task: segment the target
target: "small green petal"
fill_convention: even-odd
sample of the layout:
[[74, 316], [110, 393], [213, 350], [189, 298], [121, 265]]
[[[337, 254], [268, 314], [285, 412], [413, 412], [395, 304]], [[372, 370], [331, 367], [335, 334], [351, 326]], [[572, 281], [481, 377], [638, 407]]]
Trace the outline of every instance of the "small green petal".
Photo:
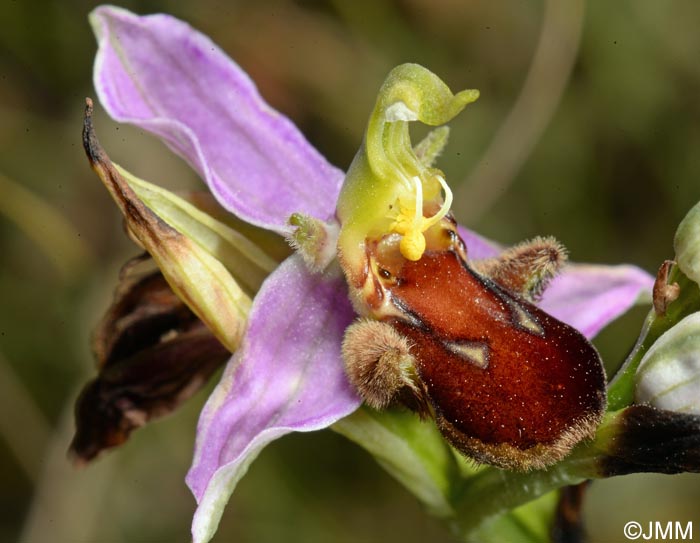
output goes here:
[[414, 147], [414, 153], [421, 163], [426, 167], [432, 167], [436, 160], [440, 155], [447, 144], [450, 130], [448, 126], [442, 126], [433, 130], [422, 140]]

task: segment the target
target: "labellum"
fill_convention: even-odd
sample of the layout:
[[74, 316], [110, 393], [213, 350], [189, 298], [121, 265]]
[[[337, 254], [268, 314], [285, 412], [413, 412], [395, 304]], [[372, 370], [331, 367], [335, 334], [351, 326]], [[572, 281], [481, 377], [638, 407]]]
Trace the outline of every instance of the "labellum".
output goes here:
[[[414, 119], [437, 126], [450, 119], [479, 94], [472, 90], [453, 95], [435, 75], [416, 65], [404, 65], [394, 70], [385, 83], [370, 121], [365, 141], [348, 174], [337, 207], [342, 226], [337, 247], [356, 310], [364, 317], [347, 330], [342, 350], [349, 377], [369, 406], [381, 409], [397, 401], [425, 416], [433, 417], [444, 436], [455, 448], [476, 461], [517, 470], [543, 468], [563, 458], [577, 442], [593, 435], [606, 408], [606, 377], [598, 353], [580, 332], [548, 315], [533, 304], [566, 260], [565, 250], [553, 238], [538, 238], [505, 251], [499, 258], [471, 263], [448, 208], [452, 196], [441, 172], [422, 161], [410, 147], [407, 124]], [[357, 205], [364, 194], [365, 206]]]
[[446, 220], [436, 238], [443, 238], [443, 247], [432, 245], [417, 262], [402, 258], [390, 237], [368, 247], [370, 270], [364, 291], [372, 316], [380, 322], [359, 321], [347, 332], [344, 348], [345, 361], [352, 380], [369, 405], [380, 408], [398, 399], [422, 415], [434, 417], [443, 434], [458, 450], [478, 461], [512, 469], [542, 468], [559, 460], [581, 439], [592, 436], [605, 410], [605, 375], [597, 352], [580, 332], [548, 315], [527, 300], [542, 287], [542, 280], [531, 282], [532, 277], [549, 276], [561, 259], [561, 250], [553, 240], [536, 240], [511, 250], [500, 261], [487, 263], [491, 275], [480, 275], [466, 260], [466, 250], [453, 225]]

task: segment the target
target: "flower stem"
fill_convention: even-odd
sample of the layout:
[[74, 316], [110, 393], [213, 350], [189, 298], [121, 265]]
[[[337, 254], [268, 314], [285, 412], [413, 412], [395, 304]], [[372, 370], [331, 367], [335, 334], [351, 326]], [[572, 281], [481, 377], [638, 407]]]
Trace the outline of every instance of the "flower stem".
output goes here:
[[515, 473], [493, 468], [489, 468], [474, 476], [466, 486], [463, 493], [459, 498], [453, 527], [460, 537], [466, 538], [484, 522], [560, 487], [581, 483], [593, 475], [594, 455], [565, 461], [547, 470], [542, 470], [526, 473]]
[[585, 480], [600, 477], [598, 466], [619, 413], [608, 413], [599, 429], [595, 440], [582, 444], [575, 448], [571, 455], [561, 462], [545, 470], [535, 470], [527, 472], [514, 472], [491, 467], [484, 469], [466, 480], [461, 492], [457, 496], [453, 504], [456, 512], [452, 527], [461, 539], [468, 540], [472, 533], [479, 528], [487, 521], [535, 499], [553, 490], [566, 486], [579, 484]]

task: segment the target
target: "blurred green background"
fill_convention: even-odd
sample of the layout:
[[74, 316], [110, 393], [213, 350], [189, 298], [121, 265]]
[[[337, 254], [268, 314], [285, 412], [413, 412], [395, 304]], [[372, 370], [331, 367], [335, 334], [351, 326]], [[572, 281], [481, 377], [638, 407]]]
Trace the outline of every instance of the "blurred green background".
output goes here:
[[[152, 1], [122, 3], [139, 14], [162, 11], [178, 15], [214, 38], [255, 80], [269, 102], [292, 118], [314, 144], [339, 167], [347, 167], [358, 146], [378, 88], [387, 72], [400, 62], [417, 61], [439, 74], [453, 89], [479, 88], [483, 96], [452, 123], [451, 142], [439, 163], [456, 193], [455, 211], [460, 221], [505, 244], [544, 233], [558, 236], [578, 262], [635, 263], [652, 272], [672, 253], [671, 238], [682, 215], [700, 198], [698, 150], [700, 146], [700, 4], [693, 0], [549, 1], [380, 0]], [[186, 541], [194, 502], [182, 481], [191, 456], [195, 422], [207, 392], [200, 393], [180, 412], [135, 434], [127, 446], [76, 472], [64, 457], [72, 432], [72, 405], [80, 385], [94, 373], [88, 342], [90, 330], [109, 302], [119, 265], [138, 250], [124, 238], [118, 212], [87, 164], [79, 144], [84, 96], [94, 96], [91, 74], [95, 45], [86, 17], [96, 3], [76, 0], [3, 1], [0, 5], [0, 502], [0, 540], [32, 542], [125, 541]], [[390, 542], [451, 541], [446, 528], [423, 513], [418, 503], [360, 450], [331, 432], [287, 437], [267, 448], [236, 490], [216, 541]], [[585, 510], [592, 541], [620, 541], [626, 520], [700, 520], [700, 478], [691, 475], [671, 477], [637, 475], [593, 484]], [[113, 158], [141, 177], [173, 187], [199, 186], [194, 174], [160, 144], [131, 127], [117, 125], [97, 111], [97, 132]], [[610, 369], [617, 366], [633, 342], [646, 309], [640, 307], [602, 333], [596, 341]]]

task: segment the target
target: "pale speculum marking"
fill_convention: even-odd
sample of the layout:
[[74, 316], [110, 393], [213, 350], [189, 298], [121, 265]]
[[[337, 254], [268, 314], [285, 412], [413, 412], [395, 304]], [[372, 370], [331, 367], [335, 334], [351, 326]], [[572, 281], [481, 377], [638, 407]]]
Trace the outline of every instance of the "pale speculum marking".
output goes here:
[[537, 320], [528, 312], [517, 304], [511, 302], [509, 306], [512, 313], [513, 323], [516, 326], [521, 329], [539, 337], [544, 337], [545, 333], [544, 330]]
[[444, 341], [444, 346], [451, 352], [457, 355], [466, 361], [482, 369], [486, 369], [488, 367], [490, 355], [490, 347], [485, 343], [476, 341], [462, 342], [458, 342]]

